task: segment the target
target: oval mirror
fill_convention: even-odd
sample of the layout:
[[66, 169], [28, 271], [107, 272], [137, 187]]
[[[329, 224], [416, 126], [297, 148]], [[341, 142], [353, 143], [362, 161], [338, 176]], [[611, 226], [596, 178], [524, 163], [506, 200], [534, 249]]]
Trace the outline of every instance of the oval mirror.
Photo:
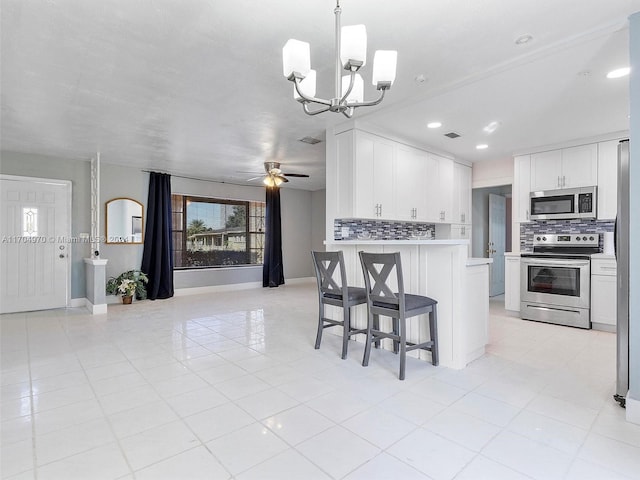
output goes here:
[[138, 201], [128, 198], [116, 198], [106, 202], [106, 244], [139, 244], [143, 243], [143, 205]]

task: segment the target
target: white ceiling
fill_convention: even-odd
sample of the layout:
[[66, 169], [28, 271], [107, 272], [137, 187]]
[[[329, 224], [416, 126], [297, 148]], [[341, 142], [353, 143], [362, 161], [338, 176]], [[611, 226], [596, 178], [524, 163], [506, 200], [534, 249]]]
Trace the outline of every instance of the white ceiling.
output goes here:
[[[100, 150], [102, 161], [242, 184], [251, 176], [238, 171], [261, 171], [263, 161], [280, 161], [285, 171], [311, 174], [310, 179], [293, 179], [287, 186], [312, 190], [324, 187], [324, 143], [309, 145], [297, 141], [306, 135], [324, 139], [324, 130], [346, 119], [341, 115], [327, 113], [309, 118], [292, 98], [292, 84], [282, 77], [281, 48], [289, 37], [311, 42], [312, 68], [318, 69], [318, 96], [330, 97], [333, 83], [334, 0], [232, 0], [2, 0], [1, 149], [88, 160]], [[398, 49], [398, 78], [381, 106], [361, 109], [354, 117], [420, 144], [428, 145], [470, 161], [501, 159], [532, 147], [557, 143], [628, 129], [628, 78], [608, 80], [603, 76], [613, 68], [629, 64], [627, 17], [640, 9], [640, 0], [341, 0], [343, 25], [365, 23], [369, 39], [369, 62], [375, 49]], [[490, 137], [481, 128], [493, 120], [502, 124]], [[534, 40], [518, 47], [513, 41], [522, 34], [532, 34]], [[440, 130], [427, 130], [426, 122], [438, 119], [445, 124]], [[442, 135], [452, 129], [463, 136], [452, 141]], [[366, 82], [371, 81], [369, 64], [362, 70]], [[479, 142], [490, 144], [484, 152], [474, 149]], [[374, 87], [366, 87], [365, 97], [375, 97]], [[420, 74], [427, 78], [423, 84], [413, 80]]]

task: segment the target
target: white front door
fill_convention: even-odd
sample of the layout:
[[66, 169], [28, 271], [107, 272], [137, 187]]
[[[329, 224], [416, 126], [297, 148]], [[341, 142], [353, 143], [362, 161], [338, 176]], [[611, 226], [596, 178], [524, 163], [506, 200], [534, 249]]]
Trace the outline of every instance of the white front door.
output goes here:
[[506, 239], [506, 198], [499, 195], [489, 194], [489, 257], [493, 259], [491, 266], [491, 273], [490, 296], [495, 296], [505, 293], [505, 287], [504, 283], [505, 277], [505, 256], [504, 258]]
[[71, 182], [2, 175], [0, 179], [1, 216], [0, 223], [0, 313], [15, 312], [58, 308], [67, 306], [69, 297], [70, 238], [70, 228]]

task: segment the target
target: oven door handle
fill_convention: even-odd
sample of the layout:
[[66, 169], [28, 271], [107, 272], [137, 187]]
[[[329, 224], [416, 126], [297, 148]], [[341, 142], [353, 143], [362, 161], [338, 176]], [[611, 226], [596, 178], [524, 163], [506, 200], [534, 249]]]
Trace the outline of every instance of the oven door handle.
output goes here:
[[590, 260], [577, 260], [555, 259], [544, 259], [522, 258], [522, 263], [530, 265], [541, 266], [548, 266], [571, 267], [582, 267], [590, 265]]

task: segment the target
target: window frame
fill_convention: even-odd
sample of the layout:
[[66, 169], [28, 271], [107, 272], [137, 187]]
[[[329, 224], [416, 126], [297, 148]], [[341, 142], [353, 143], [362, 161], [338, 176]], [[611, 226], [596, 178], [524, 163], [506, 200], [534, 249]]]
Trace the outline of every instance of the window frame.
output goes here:
[[[216, 265], [184, 266], [187, 252], [187, 202], [194, 202], [241, 206], [245, 207], [245, 252], [249, 255], [257, 249], [253, 247], [251, 239], [252, 235], [263, 235], [263, 240], [265, 235], [264, 226], [265, 201], [252, 200], [238, 200], [185, 194], [173, 193], [171, 197], [181, 197], [181, 212], [173, 210], [173, 200], [172, 203], [172, 218], [176, 214], [182, 215], [182, 223], [178, 230], [175, 224], [172, 225], [172, 235], [175, 240], [175, 233], [180, 233], [182, 237], [182, 241], [179, 249], [177, 249], [174, 241], [172, 256], [174, 254], [174, 271], [200, 270], [207, 269], [261, 267], [263, 266], [264, 252], [262, 254], [262, 263], [246, 263], [230, 265]], [[250, 229], [251, 207], [254, 203], [262, 206], [262, 231], [254, 231]], [[181, 266], [176, 266], [175, 257], [175, 251], [181, 251]]]

